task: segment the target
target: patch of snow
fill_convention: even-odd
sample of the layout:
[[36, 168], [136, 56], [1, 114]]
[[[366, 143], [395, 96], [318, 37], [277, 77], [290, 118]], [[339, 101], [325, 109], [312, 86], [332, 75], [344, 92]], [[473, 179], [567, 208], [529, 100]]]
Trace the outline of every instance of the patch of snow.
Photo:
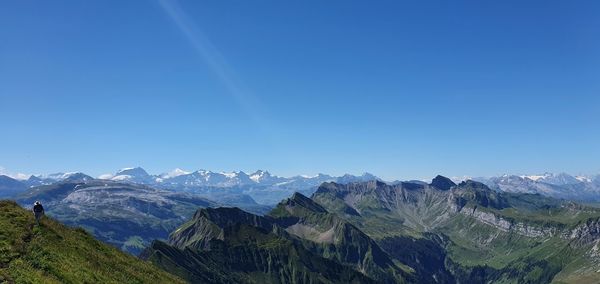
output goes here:
[[576, 176], [575, 178], [580, 181], [582, 182], [586, 182], [587, 183], [592, 182], [592, 179], [586, 176]]
[[524, 175], [519, 177], [524, 178], [525, 178], [529, 179], [533, 181], [537, 181], [541, 179], [547, 178], [549, 176], [547, 175], [530, 175], [528, 176]]
[[236, 172], [232, 172], [228, 173], [226, 172], [222, 172], [220, 173], [228, 178], [232, 178], [237, 177], [238, 174]]
[[167, 174], [167, 178], [168, 177], [170, 178], [179, 176], [184, 175], [186, 175], [192, 173], [179, 168], [176, 168]]
[[113, 175], [111, 174], [103, 174], [99, 176], [98, 175], [98, 179], [103, 179], [107, 180], [113, 178]]
[[0, 167], [0, 175], [5, 175], [11, 178], [18, 180], [27, 180], [32, 175], [29, 175], [21, 173], [14, 173], [10, 172], [3, 167]]
[[128, 175], [120, 175], [112, 177], [112, 180], [117, 181], [122, 181], [127, 180], [132, 178], [132, 176]]
[[[450, 177], [450, 179], [457, 184], [463, 182], [463, 181], [472, 180], [473, 178], [469, 176], [461, 176], [463, 177], [457, 176]], [[423, 180], [426, 182], [430, 182], [431, 180], [431, 179], [429, 180]]]

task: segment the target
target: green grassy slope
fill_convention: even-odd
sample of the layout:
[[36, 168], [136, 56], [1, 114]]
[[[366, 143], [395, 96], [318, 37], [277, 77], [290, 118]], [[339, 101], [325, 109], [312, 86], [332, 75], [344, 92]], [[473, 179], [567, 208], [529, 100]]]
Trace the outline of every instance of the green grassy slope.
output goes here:
[[327, 258], [349, 266], [380, 282], [387, 283], [405, 283], [410, 276], [408, 271], [404, 271], [401, 266], [396, 264], [370, 237], [351, 224], [334, 214], [330, 213], [320, 205], [299, 193], [295, 193], [293, 196], [281, 202], [268, 216], [274, 219], [275, 223], [286, 229], [287, 232], [302, 239], [305, 246], [310, 250]]
[[0, 201], [0, 283], [174, 283], [183, 283], [183, 281], [155, 267], [149, 263], [142, 261], [115, 248], [98, 241], [82, 229], [71, 229], [49, 218], [45, 218], [39, 227], [35, 225], [35, 221], [31, 213], [11, 201]]
[[210, 250], [197, 250], [191, 247], [179, 248], [158, 241], [153, 243], [144, 253], [144, 257], [166, 270], [170, 271], [193, 283], [320, 283], [377, 283], [351, 268], [312, 253], [296, 242], [280, 237], [269, 231], [249, 225], [239, 223], [224, 228], [223, 240], [214, 239], [210, 241]]

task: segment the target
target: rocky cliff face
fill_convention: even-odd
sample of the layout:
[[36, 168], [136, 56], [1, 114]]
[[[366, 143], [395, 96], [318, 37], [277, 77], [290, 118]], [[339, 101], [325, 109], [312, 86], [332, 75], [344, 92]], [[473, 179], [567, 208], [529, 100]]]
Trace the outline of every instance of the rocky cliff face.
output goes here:
[[506, 232], [513, 232], [523, 236], [535, 238], [549, 238], [557, 235], [560, 230], [559, 228], [550, 226], [543, 227], [525, 223], [523, 222], [517, 222], [502, 217], [492, 213], [483, 211], [476, 208], [464, 207], [457, 212], [459, 213], [472, 218], [484, 224], [492, 226], [499, 230]]
[[597, 244], [600, 239], [600, 218], [591, 218], [586, 220], [580, 224], [575, 227], [567, 233], [568, 238], [574, 241], [573, 244], [579, 246], [583, 246], [591, 244]]

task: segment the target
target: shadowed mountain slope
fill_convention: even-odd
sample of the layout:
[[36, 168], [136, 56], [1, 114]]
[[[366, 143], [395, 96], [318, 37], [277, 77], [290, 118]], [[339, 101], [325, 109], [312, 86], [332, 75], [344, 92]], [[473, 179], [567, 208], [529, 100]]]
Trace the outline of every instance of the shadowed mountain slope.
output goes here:
[[169, 244], [156, 241], [143, 254], [143, 258], [147, 259], [166, 270], [192, 282], [199, 283], [207, 282], [214, 283], [371, 283], [375, 281], [348, 267], [316, 254], [304, 247], [301, 242], [291, 237], [267, 217], [263, 217], [244, 212], [236, 208], [218, 208], [216, 209], [201, 209], [194, 215], [193, 219], [178, 229], [170, 236]]

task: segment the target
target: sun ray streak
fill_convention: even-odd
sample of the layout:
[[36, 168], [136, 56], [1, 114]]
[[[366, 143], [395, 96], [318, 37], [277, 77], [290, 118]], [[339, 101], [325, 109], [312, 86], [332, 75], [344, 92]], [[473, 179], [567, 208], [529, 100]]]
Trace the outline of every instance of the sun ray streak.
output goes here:
[[169, 17], [180, 30], [196, 51], [226, 87], [227, 91], [257, 127], [265, 131], [267, 127], [267, 122], [261, 114], [262, 107], [258, 99], [248, 91], [236, 77], [233, 71], [220, 51], [185, 12], [176, 0], [159, 0], [160, 5]]

